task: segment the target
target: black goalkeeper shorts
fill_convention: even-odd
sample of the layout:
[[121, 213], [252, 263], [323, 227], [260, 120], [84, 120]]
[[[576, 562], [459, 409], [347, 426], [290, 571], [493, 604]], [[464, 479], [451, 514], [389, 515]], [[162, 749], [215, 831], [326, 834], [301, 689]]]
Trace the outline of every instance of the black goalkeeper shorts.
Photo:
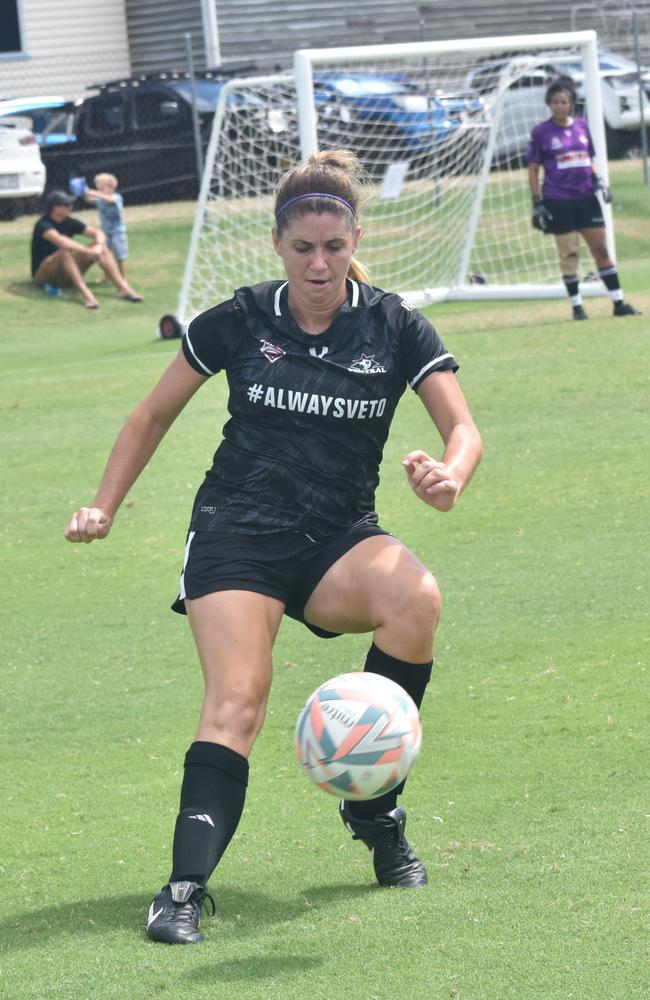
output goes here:
[[263, 535], [236, 534], [232, 532], [210, 532], [190, 531], [188, 535], [178, 597], [171, 606], [176, 613], [186, 614], [184, 598], [195, 599], [210, 593], [227, 590], [245, 590], [276, 598], [285, 604], [285, 613], [304, 624], [319, 637], [328, 638], [338, 635], [306, 622], [303, 615], [305, 606], [314, 589], [331, 566], [348, 551], [365, 538], [389, 534], [376, 524], [363, 522], [320, 537], [301, 532], [286, 531]]
[[605, 224], [601, 205], [598, 199], [593, 195], [585, 198], [573, 199], [554, 199], [544, 198], [544, 204], [553, 217], [547, 224], [546, 231], [554, 235], [560, 235], [574, 231], [592, 228], [603, 228]]

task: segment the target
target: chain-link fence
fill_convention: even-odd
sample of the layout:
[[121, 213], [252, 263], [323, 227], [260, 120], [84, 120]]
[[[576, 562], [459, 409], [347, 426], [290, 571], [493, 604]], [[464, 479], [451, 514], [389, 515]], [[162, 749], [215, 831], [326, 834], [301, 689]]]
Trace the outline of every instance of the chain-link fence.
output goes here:
[[[56, 79], [51, 81], [47, 93], [0, 103], [0, 112], [30, 127], [36, 137], [47, 172], [46, 188], [71, 190], [71, 181], [83, 177], [90, 186], [96, 174], [107, 172], [116, 175], [125, 205], [196, 197], [201, 167], [219, 94], [224, 80], [236, 70], [194, 73], [189, 45], [184, 63], [166, 71], [133, 77], [127, 72], [112, 76], [108, 65], [104, 65], [104, 81], [98, 82], [95, 62], [88, 61], [85, 69], [89, 83], [77, 92], [57, 93]], [[82, 60], [75, 72], [84, 73]], [[26, 207], [32, 207], [34, 199], [30, 199]]]
[[[193, 71], [191, 39], [185, 35], [185, 58], [175, 55], [175, 66], [166, 65], [166, 52], [151, 53], [152, 64], [159, 64], [162, 72], [132, 76], [126, 53], [112, 54], [110, 49], [77, 55], [71, 60], [46, 57], [37, 71], [24, 63], [0, 62], [0, 97], [17, 98], [12, 113], [23, 119], [36, 136], [47, 172], [46, 189], [69, 188], [71, 180], [84, 177], [90, 184], [98, 172], [114, 173], [126, 205], [197, 196], [200, 172], [222, 81], [233, 75], [255, 75], [257, 66], [228, 64], [225, 71]], [[646, 3], [641, 14], [628, 3], [615, 7], [600, 2], [576, 4], [566, 12], [567, 29], [596, 28], [601, 48], [612, 51], [620, 61], [607, 75], [612, 112], [607, 120], [609, 156], [643, 156], [648, 137], [641, 128], [641, 108], [645, 106], [646, 120], [650, 115], [650, 69], [637, 81], [635, 58], [650, 68], [650, 11]], [[256, 130], [264, 110], [253, 104], [241, 109], [240, 124], [245, 129], [247, 115], [254, 117]], [[33, 210], [38, 204], [33, 197], [22, 202], [24, 209]], [[10, 199], [0, 197], [0, 216], [10, 204]], [[269, 143], [273, 141], [274, 120], [268, 117]], [[7, 113], [6, 104], [0, 103], [0, 116]]]

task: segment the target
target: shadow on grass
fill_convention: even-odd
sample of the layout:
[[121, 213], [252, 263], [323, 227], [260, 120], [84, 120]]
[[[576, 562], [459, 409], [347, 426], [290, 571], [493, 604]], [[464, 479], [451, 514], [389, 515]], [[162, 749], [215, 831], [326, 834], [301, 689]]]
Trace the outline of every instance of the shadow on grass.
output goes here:
[[236, 960], [218, 961], [193, 970], [187, 978], [195, 983], [219, 981], [223, 982], [258, 981], [294, 974], [303, 975], [310, 969], [323, 964], [324, 959], [301, 955], [290, 955], [245, 956]]
[[41, 287], [35, 285], [29, 278], [23, 281], [10, 281], [5, 287], [5, 291], [12, 295], [24, 298], [49, 300], [53, 297], [47, 295]]
[[[34, 284], [30, 279], [23, 281], [14, 281], [7, 284], [4, 289], [8, 294], [25, 300], [42, 303], [52, 307], [58, 308], [69, 305], [83, 306], [83, 302], [80, 294], [76, 289], [69, 287], [63, 290], [63, 294], [59, 297], [47, 294], [43, 288]], [[98, 286], [89, 280], [90, 289], [97, 295], [101, 295], [102, 285]], [[91, 310], [85, 310], [86, 314]]]
[[[146, 941], [144, 926], [151, 895], [131, 894], [79, 901], [40, 908], [34, 912], [20, 913], [0, 921], [0, 952], [20, 951], [42, 946], [47, 942], [58, 937], [85, 937], [117, 931], [132, 931], [140, 934]], [[362, 897], [380, 890], [376, 885], [361, 886], [349, 884], [305, 888], [296, 898], [276, 897], [254, 892], [245, 892], [227, 886], [215, 888], [212, 893], [216, 904], [216, 917], [203, 916], [201, 926], [207, 940], [216, 935], [223, 939], [242, 938], [271, 925], [297, 919], [343, 900]]]
[[[83, 304], [80, 292], [72, 286], [68, 286], [62, 289], [62, 296], [49, 295], [44, 288], [35, 284], [29, 279], [22, 281], [11, 281], [5, 287], [5, 291], [11, 295], [30, 300], [46, 302], [51, 305], [70, 304], [79, 305]], [[115, 287], [108, 279], [102, 279], [100, 272], [94, 273], [85, 276], [86, 282], [95, 296], [107, 300], [119, 300], [123, 306], [129, 304], [120, 300]]]

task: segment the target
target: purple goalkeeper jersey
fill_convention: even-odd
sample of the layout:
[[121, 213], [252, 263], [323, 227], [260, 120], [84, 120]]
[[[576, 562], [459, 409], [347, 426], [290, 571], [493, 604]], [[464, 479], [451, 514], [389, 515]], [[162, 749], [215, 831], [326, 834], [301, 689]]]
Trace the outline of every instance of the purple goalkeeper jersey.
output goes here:
[[543, 193], [544, 198], [561, 199], [585, 198], [593, 194], [593, 170], [592, 161], [595, 151], [586, 121], [582, 118], [574, 118], [568, 126], [559, 126], [550, 119], [538, 124], [532, 131], [527, 150], [527, 162], [541, 164], [544, 171]]

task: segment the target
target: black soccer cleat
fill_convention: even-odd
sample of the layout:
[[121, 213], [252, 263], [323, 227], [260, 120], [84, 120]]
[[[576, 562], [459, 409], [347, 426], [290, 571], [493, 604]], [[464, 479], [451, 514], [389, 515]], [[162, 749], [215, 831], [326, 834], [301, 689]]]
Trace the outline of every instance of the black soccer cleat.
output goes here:
[[637, 315], [641, 315], [641, 312], [629, 303], [622, 301], [614, 302], [613, 316], [618, 317]]
[[153, 940], [173, 944], [198, 943], [204, 939], [198, 928], [202, 908], [206, 898], [211, 902], [213, 916], [215, 911], [215, 904], [204, 885], [188, 881], [178, 881], [166, 885], [154, 898], [149, 908], [146, 928], [148, 936]]
[[345, 826], [352, 833], [353, 839], [361, 840], [372, 853], [374, 869], [377, 880], [381, 886], [405, 888], [420, 887], [427, 884], [427, 875], [425, 867], [412, 850], [404, 834], [406, 819], [406, 810], [400, 806], [387, 813], [381, 814], [370, 821], [358, 819], [351, 814], [349, 801], [343, 800], [340, 804], [339, 811]]
[[588, 316], [584, 309], [582, 305], [574, 305], [572, 312], [573, 320], [587, 320]]

